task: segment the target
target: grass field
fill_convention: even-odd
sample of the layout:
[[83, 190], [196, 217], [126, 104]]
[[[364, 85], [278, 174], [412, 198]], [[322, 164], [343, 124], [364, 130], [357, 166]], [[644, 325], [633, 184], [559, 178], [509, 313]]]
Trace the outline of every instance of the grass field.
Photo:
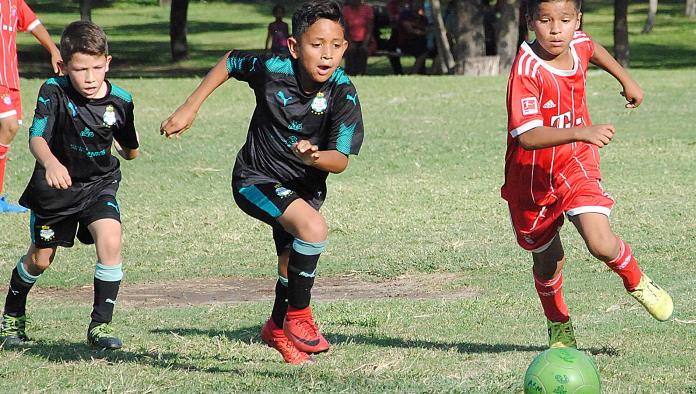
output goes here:
[[[375, 283], [406, 275], [416, 278], [455, 273], [459, 279], [445, 286], [471, 289], [471, 297], [418, 300], [398, 298], [364, 301], [349, 299], [313, 303], [319, 323], [333, 347], [315, 366], [299, 368], [283, 364], [277, 354], [261, 343], [257, 335], [270, 310], [270, 302], [139, 308], [117, 307], [114, 322], [125, 343], [124, 350], [107, 354], [92, 350], [83, 341], [92, 299], [75, 302], [47, 296], [29, 298], [32, 345], [0, 352], [0, 392], [184, 392], [301, 391], [521, 392], [525, 367], [546, 345], [544, 318], [531, 281], [530, 257], [515, 245], [505, 205], [499, 196], [505, 148], [505, 76], [495, 77], [365, 77], [353, 79], [362, 100], [366, 130], [365, 145], [344, 174], [329, 177], [329, 200], [322, 210], [329, 221], [331, 245], [320, 261], [319, 278], [349, 275]], [[593, 122], [613, 122], [619, 131], [613, 143], [601, 151], [605, 186], [618, 202], [612, 214], [613, 227], [632, 247], [642, 268], [675, 296], [675, 320], [657, 324], [625, 294], [618, 278], [590, 256], [572, 226], [562, 230], [567, 256], [565, 296], [574, 318], [580, 349], [590, 352], [599, 367], [606, 393], [695, 393], [696, 389], [693, 355], [696, 350], [696, 278], [696, 236], [694, 186], [696, 179], [696, 137], [693, 124], [695, 69], [653, 70], [642, 67], [631, 71], [646, 90], [646, 101], [638, 110], [624, 110], [617, 82], [593, 69], [588, 80], [588, 100]], [[118, 196], [123, 209], [125, 283], [180, 283], [170, 281], [224, 277], [267, 278], [271, 294], [275, 262], [269, 228], [244, 215], [233, 203], [229, 187], [231, 166], [243, 141], [253, 105], [253, 94], [244, 84], [230, 81], [209, 98], [192, 130], [179, 141], [160, 138], [157, 126], [199, 82], [193, 78], [128, 79], [128, 67], [112, 81], [134, 94], [137, 125], [142, 137], [142, 157], [122, 164], [124, 179]], [[95, 263], [93, 248], [78, 246], [60, 250], [55, 263], [38, 282], [42, 289], [91, 286]], [[0, 215], [0, 284], [7, 280], [14, 264], [27, 248], [28, 215]], [[6, 189], [16, 200], [31, 173], [33, 161], [20, 136], [11, 151]], [[155, 7], [117, 6], [95, 10], [95, 20], [116, 26], [154, 18]], [[23, 80], [24, 117], [29, 121], [40, 79]], [[597, 24], [585, 28], [607, 38], [604, 8], [597, 10]], [[73, 19], [55, 11], [44, 18], [51, 28]], [[237, 10], [258, 9], [258, 3], [214, 5]], [[229, 45], [210, 44], [211, 62]], [[212, 12], [203, 4], [193, 3], [193, 15]], [[125, 51], [129, 38], [112, 35]], [[679, 43], [693, 46], [696, 39]]]

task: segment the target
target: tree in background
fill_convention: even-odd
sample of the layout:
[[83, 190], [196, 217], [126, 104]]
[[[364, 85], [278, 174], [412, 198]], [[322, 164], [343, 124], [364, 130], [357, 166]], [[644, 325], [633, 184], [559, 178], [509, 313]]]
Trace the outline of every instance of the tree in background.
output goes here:
[[686, 0], [686, 4], [685, 15], [689, 17], [696, 17], [696, 0]]
[[619, 63], [624, 67], [628, 67], [630, 56], [628, 30], [627, 16], [628, 12], [628, 0], [614, 0], [614, 56]]
[[80, 18], [83, 21], [91, 21], [91, 11], [93, 7], [93, 0], [79, 0]]
[[170, 21], [170, 40], [172, 59], [176, 61], [182, 60], [188, 57], [187, 30], [187, 16], [189, 0], [171, 0]]

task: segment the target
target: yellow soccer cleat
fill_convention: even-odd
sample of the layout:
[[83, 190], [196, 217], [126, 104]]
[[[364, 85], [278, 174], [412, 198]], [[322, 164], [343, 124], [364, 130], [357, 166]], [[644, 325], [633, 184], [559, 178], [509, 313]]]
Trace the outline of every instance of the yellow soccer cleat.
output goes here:
[[565, 348], [563, 347], [577, 348], [577, 346], [572, 323], [569, 319], [566, 323], [557, 322], [553, 322], [547, 319], [547, 323], [549, 339], [549, 348]]
[[647, 275], [643, 274], [638, 285], [633, 291], [629, 291], [629, 294], [633, 297], [656, 319], [660, 321], [666, 321], [671, 317], [673, 310], [673, 302], [671, 296], [664, 290], [652, 281]]

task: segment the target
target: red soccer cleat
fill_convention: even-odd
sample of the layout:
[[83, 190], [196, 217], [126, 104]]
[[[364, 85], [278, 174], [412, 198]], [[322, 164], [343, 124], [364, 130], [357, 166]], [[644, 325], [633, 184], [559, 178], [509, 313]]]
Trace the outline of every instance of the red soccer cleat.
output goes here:
[[297, 365], [314, 362], [310, 355], [297, 349], [292, 342], [285, 335], [282, 329], [278, 328], [270, 318], [261, 329], [261, 337], [262, 341], [272, 348], [280, 352], [285, 362], [288, 363]]
[[283, 329], [285, 335], [295, 346], [299, 350], [306, 353], [320, 353], [329, 350], [329, 343], [319, 331], [317, 325], [314, 323], [312, 314], [309, 307], [299, 310], [289, 306], [287, 314], [284, 322]]

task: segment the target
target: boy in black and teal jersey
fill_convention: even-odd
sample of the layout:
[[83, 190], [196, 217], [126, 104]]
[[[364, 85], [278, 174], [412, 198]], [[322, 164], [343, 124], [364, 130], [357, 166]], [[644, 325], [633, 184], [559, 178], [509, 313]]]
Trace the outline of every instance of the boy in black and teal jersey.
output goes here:
[[112, 144], [123, 158], [130, 160], [137, 157], [139, 144], [133, 121], [133, 103], [130, 94], [104, 79], [111, 60], [104, 31], [90, 22], [74, 22], [66, 27], [61, 38], [60, 52], [65, 62], [62, 67], [65, 76], [48, 79], [40, 89], [33, 123], [30, 129], [30, 149], [36, 160], [35, 170], [19, 203], [31, 210], [30, 228], [31, 244], [26, 255], [21, 257], [12, 273], [0, 330], [0, 342], [7, 344], [20, 344], [27, 340], [25, 307], [28, 292], [41, 274], [53, 262], [58, 246], [72, 247], [75, 236], [85, 244], [95, 243], [97, 260], [94, 282], [94, 302], [87, 337], [92, 345], [107, 349], [121, 348], [121, 340], [114, 335], [110, 325], [122, 275], [121, 255], [122, 239], [119, 206], [115, 197], [121, 177], [118, 160], [111, 153]]
[[286, 362], [296, 364], [313, 362], [309, 354], [327, 351], [330, 345], [316, 327], [309, 305], [318, 260], [327, 243], [327, 225], [319, 210], [326, 196], [326, 179], [329, 173], [340, 173], [346, 169], [350, 155], [359, 153], [363, 138], [363, 126], [360, 103], [354, 86], [339, 65], [347, 46], [340, 6], [334, 2], [314, 0], [305, 3], [293, 14], [293, 35], [289, 40], [290, 56], [258, 55], [240, 51], [231, 51], [212, 69], [194, 92], [161, 126], [161, 132], [168, 137], [181, 135], [191, 126], [201, 105], [210, 94], [230, 77], [247, 82], [254, 91], [257, 105], [251, 120], [246, 142], [239, 153], [234, 167], [232, 184], [235, 201], [245, 213], [272, 226], [278, 261], [279, 279], [276, 284], [276, 298], [271, 317], [263, 327], [261, 336], [265, 343], [279, 351]]

